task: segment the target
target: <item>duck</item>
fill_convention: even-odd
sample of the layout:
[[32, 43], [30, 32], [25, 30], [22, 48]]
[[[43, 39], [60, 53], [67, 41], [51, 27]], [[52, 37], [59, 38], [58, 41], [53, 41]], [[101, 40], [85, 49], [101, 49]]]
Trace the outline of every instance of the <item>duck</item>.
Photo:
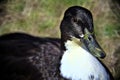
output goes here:
[[5, 34], [0, 36], [0, 80], [114, 80], [111, 74], [107, 68], [99, 59], [100, 58], [105, 58], [105, 53], [98, 43], [95, 36], [93, 22], [92, 13], [87, 9], [83, 7], [79, 6], [72, 6], [67, 9], [64, 14], [63, 20], [61, 22], [60, 27], [61, 35], [61, 39], [57, 38], [38, 37], [34, 36], [24, 33], [13, 33]]

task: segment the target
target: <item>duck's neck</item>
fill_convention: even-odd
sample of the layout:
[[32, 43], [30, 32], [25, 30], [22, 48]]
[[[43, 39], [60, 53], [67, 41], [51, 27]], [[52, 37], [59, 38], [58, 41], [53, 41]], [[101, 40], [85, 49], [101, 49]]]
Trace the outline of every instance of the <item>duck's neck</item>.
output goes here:
[[60, 68], [61, 74], [62, 76], [68, 79], [75, 80], [110, 80], [106, 78], [108, 78], [108, 77], [107, 73], [105, 69], [99, 61], [86, 50], [84, 48], [80, 47], [80, 44], [76, 42], [68, 40], [65, 44], [66, 52], [65, 50], [61, 60], [61, 64]]

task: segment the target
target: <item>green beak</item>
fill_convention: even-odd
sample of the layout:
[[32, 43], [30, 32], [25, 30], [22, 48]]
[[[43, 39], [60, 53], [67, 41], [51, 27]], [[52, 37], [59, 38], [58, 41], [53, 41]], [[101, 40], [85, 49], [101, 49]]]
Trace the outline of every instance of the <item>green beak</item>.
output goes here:
[[82, 41], [90, 53], [95, 56], [99, 58], [104, 58], [106, 56], [105, 53], [99, 45], [94, 36], [93, 37], [93, 33], [90, 33], [86, 28], [85, 30], [85, 34], [81, 41]]

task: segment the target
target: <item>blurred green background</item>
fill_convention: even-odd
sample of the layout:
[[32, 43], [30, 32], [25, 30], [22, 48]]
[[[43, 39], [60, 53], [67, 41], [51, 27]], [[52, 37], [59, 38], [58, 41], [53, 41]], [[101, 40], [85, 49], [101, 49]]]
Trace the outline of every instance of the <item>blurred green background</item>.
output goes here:
[[75, 0], [0, 0], [0, 35], [7, 33], [16, 32], [22, 32], [30, 34], [35, 36], [50, 37], [55, 37], [60, 38], [60, 33], [59, 29], [60, 21], [62, 20], [63, 16], [64, 13], [67, 8], [71, 6], [75, 6], [76, 5], [85, 7], [91, 11], [93, 15], [95, 31], [97, 39], [105, 51], [107, 55], [107, 57], [102, 61], [105, 63], [112, 73], [116, 78], [117, 79], [115, 80], [120, 79], [119, 73], [120, 74], [120, 31], [120, 10], [119, 6], [120, 6], [119, 2], [117, 2], [118, 0]]

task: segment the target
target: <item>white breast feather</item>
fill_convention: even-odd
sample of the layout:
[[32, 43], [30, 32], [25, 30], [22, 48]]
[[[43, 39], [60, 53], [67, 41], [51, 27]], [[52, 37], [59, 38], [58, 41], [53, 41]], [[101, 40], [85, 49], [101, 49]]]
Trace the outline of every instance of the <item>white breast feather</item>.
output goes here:
[[[67, 49], [64, 53], [62, 57], [60, 69], [61, 73], [62, 76], [69, 79], [76, 80], [110, 80], [109, 77], [109, 76], [106, 71], [105, 69], [99, 61], [87, 51], [74, 42], [72, 41], [67, 41], [65, 44], [66, 49]], [[94, 75], [94, 79], [91, 79], [93, 78]], [[91, 78], [89, 77], [93, 77]]]

